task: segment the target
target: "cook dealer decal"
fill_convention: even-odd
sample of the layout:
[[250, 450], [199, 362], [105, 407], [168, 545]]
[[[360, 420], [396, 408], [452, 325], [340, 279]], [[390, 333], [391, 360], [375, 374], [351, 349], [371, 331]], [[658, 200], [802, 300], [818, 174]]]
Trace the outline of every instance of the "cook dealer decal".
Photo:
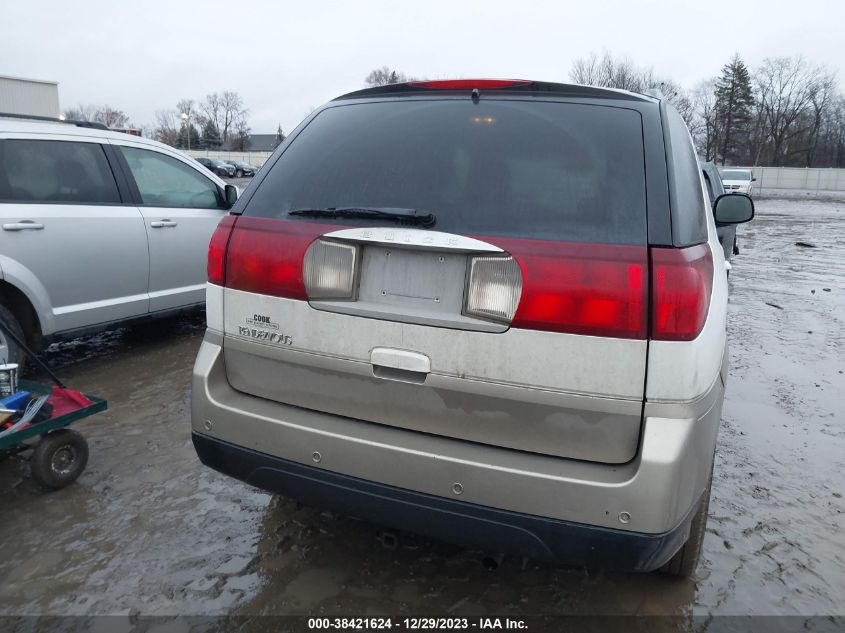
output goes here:
[[238, 326], [238, 334], [255, 340], [285, 345], [292, 345], [293, 341], [292, 336], [278, 332], [279, 328], [279, 324], [272, 321], [269, 316], [259, 314], [255, 314], [245, 319], [246, 326]]

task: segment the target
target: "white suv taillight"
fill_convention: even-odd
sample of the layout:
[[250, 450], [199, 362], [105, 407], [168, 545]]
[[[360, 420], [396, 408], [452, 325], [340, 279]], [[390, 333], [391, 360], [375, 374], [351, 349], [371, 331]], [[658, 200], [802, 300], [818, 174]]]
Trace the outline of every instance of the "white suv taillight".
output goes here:
[[465, 314], [485, 319], [508, 323], [513, 319], [522, 294], [522, 275], [519, 264], [511, 257], [491, 256], [477, 256], [471, 258], [469, 279], [467, 284]]
[[308, 298], [312, 300], [351, 300], [355, 298], [355, 282], [359, 256], [359, 250], [357, 246], [319, 239], [310, 245], [305, 255], [303, 265], [303, 272], [304, 282]]

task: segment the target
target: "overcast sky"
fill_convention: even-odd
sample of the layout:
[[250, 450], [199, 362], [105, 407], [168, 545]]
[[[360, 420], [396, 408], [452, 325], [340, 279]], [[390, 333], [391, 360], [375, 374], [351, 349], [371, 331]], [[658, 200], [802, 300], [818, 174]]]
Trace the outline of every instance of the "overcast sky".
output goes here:
[[435, 0], [256, 2], [244, 0], [217, 2], [95, 0], [83, 3], [3, 0], [0, 15], [0, 74], [58, 80], [61, 107], [107, 104], [127, 112], [135, 125], [153, 124], [156, 110], [172, 109], [179, 98], [203, 99], [207, 93], [230, 89], [241, 93], [250, 112], [252, 132], [273, 133], [279, 123], [288, 133], [309, 110], [342, 93], [363, 87], [363, 79], [372, 68], [387, 65], [411, 75], [434, 77], [512, 77], [566, 82], [573, 59], [593, 52], [625, 56], [689, 87], [715, 74], [736, 50], [752, 67], [766, 57], [803, 54], [808, 60], [829, 65], [845, 84], [845, 0], [693, 2], [678, 0], [647, 2], [624, 1], [536, 2], [525, 0], [473, 2]]

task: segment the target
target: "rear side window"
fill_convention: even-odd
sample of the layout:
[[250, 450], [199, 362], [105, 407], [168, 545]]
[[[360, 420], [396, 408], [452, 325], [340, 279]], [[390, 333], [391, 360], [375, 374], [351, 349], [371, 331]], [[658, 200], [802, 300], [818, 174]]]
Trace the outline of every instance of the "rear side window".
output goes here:
[[670, 140], [671, 156], [669, 163], [670, 185], [673, 189], [673, 229], [675, 246], [684, 246], [706, 242], [707, 235], [706, 213], [702, 189], [702, 177], [698, 160], [685, 122], [672, 106], [667, 106], [665, 111]]
[[144, 206], [203, 208], [222, 208], [222, 202], [216, 185], [195, 169], [176, 159], [158, 152], [120, 145], [119, 149], [126, 159], [136, 183]]
[[711, 205], [715, 203], [715, 199], [722, 194], [717, 194], [715, 190], [715, 186], [712, 181], [710, 176], [706, 170], [704, 169], [703, 174], [707, 188], [708, 195]]
[[0, 142], [0, 200], [21, 202], [56, 203], [119, 204], [121, 200], [115, 180], [102, 147], [99, 143], [44, 140], [7, 139]]
[[[323, 110], [298, 136], [274, 164], [244, 209], [246, 215], [309, 220], [287, 214], [290, 210], [357, 206], [411, 208], [436, 214], [435, 230], [466, 235], [510, 236], [564, 241], [642, 244], [646, 242], [646, 201], [642, 124], [639, 112], [622, 108], [568, 103], [482, 99], [478, 104], [468, 100], [425, 100], [344, 105]], [[366, 225], [366, 220], [332, 220], [332, 222]]]

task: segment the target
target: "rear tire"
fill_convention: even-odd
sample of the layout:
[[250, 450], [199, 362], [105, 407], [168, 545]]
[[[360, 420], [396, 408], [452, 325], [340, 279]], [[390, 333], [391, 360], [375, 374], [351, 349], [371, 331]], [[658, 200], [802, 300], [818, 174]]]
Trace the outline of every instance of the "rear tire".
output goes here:
[[[26, 360], [24, 352], [8, 337], [0, 330], [0, 364], [7, 363], [15, 363], [19, 365], [19, 376]], [[0, 304], [0, 318], [3, 322], [4, 326], [11, 330], [19, 339], [25, 340], [25, 335], [22, 327], [16, 316], [4, 305]]]
[[243, 174], [242, 170], [237, 170], [235, 174], [235, 177], [238, 178], [242, 178], [244, 174]]
[[677, 553], [659, 570], [669, 575], [685, 578], [691, 577], [695, 572], [700, 559], [706, 528], [712, 479], [708, 483], [706, 492], [691, 522], [689, 535], [687, 540]]
[[81, 434], [73, 430], [67, 429], [62, 429], [45, 435], [35, 447], [30, 464], [33, 479], [45, 488], [55, 490], [61, 489], [76, 480], [84, 470], [87, 464], [89, 452], [87, 442]]

